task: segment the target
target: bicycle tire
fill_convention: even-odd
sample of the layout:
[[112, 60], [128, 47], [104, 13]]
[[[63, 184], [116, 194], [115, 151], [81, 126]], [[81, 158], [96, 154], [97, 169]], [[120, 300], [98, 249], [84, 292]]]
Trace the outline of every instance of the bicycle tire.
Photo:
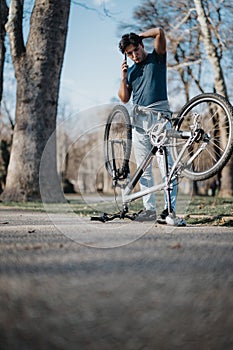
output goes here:
[[[175, 124], [174, 126], [176, 130], [181, 131], [190, 130], [192, 126], [193, 118], [194, 113], [198, 113], [201, 127], [201, 131], [205, 136], [200, 139], [197, 139], [190, 147], [189, 146], [179, 162], [183, 169], [182, 175], [192, 180], [199, 181], [206, 180], [221, 171], [231, 157], [233, 148], [233, 109], [231, 104], [221, 95], [214, 93], [203, 93], [193, 98], [187, 103], [184, 106], [177, 115]], [[177, 158], [182, 147], [186, 140], [174, 139], [171, 149], [174, 160]], [[186, 165], [193, 155], [202, 146], [203, 150], [196, 156], [188, 167]]]
[[[118, 180], [123, 180], [128, 176], [129, 170], [129, 160], [131, 152], [132, 144], [132, 129], [131, 125], [130, 118], [128, 111], [123, 105], [116, 105], [111, 112], [108, 117], [105, 129], [104, 136], [104, 149], [105, 165], [106, 169], [111, 177], [117, 177]], [[114, 147], [114, 153], [115, 171], [113, 165], [113, 160], [112, 147]]]

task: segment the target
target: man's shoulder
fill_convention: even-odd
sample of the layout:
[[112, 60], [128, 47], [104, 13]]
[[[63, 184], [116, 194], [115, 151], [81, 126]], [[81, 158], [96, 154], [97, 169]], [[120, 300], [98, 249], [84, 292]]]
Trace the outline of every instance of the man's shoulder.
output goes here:
[[166, 52], [163, 54], [158, 54], [155, 49], [150, 53], [148, 55], [148, 60], [153, 60], [160, 63], [165, 63], [166, 61], [167, 56], [167, 52]]

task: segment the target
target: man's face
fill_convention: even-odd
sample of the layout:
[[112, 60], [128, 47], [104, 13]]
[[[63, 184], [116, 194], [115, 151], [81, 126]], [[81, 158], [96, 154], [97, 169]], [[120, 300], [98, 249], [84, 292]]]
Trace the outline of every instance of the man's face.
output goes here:
[[135, 63], [139, 63], [143, 61], [146, 57], [146, 53], [144, 49], [143, 45], [140, 44], [137, 46], [130, 44], [130, 45], [126, 47], [125, 52], [129, 58], [135, 62]]

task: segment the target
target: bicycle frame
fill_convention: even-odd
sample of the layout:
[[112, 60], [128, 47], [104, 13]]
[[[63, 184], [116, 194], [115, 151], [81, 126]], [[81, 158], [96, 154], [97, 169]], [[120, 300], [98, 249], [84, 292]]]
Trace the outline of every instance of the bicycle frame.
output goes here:
[[[180, 132], [176, 130], [172, 129], [166, 129], [165, 132], [166, 134], [162, 141], [158, 142], [158, 145], [154, 144], [144, 160], [136, 170], [131, 179], [125, 186], [121, 186], [122, 190], [122, 198], [123, 206], [126, 210], [129, 203], [146, 195], [155, 192], [162, 190], [165, 190], [167, 198], [168, 206], [168, 211], [171, 212], [171, 200], [170, 195], [172, 188], [174, 180], [178, 178], [181, 174], [184, 167], [180, 161], [187, 148], [196, 140], [200, 137], [197, 120], [199, 116], [196, 116], [194, 125], [193, 130], [189, 131], [184, 131]], [[164, 171], [165, 176], [162, 183], [149, 188], [144, 190], [140, 190], [136, 192], [132, 193], [133, 190], [140, 179], [140, 178], [152, 160], [155, 155], [157, 151], [162, 152], [163, 157]], [[168, 147], [167, 143], [170, 138], [187, 139], [180, 152], [171, 169], [169, 169], [168, 164], [167, 147]], [[189, 166], [202, 150], [205, 148], [209, 141], [206, 136], [206, 141], [202, 145], [200, 149], [194, 153], [185, 166]], [[159, 134], [156, 136], [161, 136], [161, 130], [159, 130]], [[152, 127], [150, 132], [154, 131]], [[115, 163], [113, 160], [113, 168]]]

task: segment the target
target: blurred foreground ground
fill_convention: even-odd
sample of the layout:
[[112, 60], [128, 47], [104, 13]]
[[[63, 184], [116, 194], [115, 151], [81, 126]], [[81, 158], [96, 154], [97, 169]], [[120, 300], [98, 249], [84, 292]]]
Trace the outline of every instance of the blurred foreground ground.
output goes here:
[[34, 350], [38, 349], [81, 350], [140, 350], [145, 349], [224, 350], [233, 349], [233, 228], [217, 226], [191, 226], [174, 229], [159, 225], [121, 221], [105, 223], [91, 222], [88, 217], [79, 217], [77, 222], [59, 214], [50, 218], [46, 213], [0, 207], [0, 350]]

